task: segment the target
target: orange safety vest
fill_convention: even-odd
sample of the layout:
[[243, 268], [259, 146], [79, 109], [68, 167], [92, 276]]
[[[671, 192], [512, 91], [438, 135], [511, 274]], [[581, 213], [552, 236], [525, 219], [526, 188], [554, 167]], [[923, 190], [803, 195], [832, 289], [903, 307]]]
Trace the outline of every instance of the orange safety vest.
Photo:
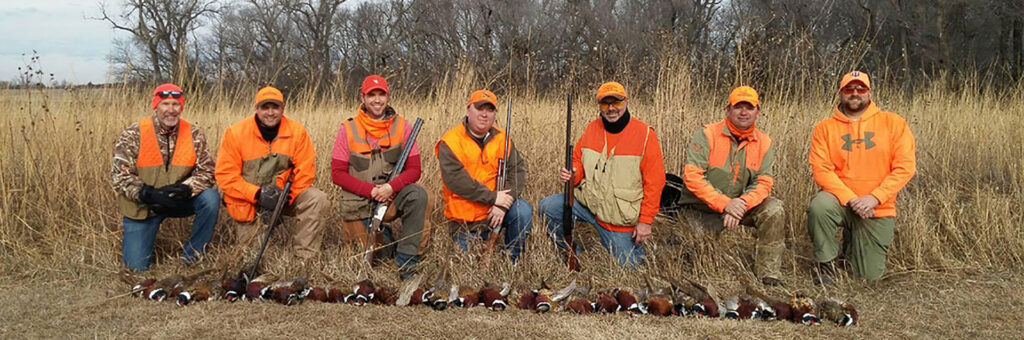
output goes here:
[[[183, 119], [179, 119], [178, 130], [174, 152], [169, 164], [165, 164], [156, 135], [156, 130], [151, 116], [140, 120], [139, 124], [140, 134], [140, 142], [136, 165], [139, 178], [144, 183], [157, 188], [181, 182], [191, 174], [197, 159], [193, 142], [190, 123]], [[152, 216], [147, 205], [120, 195], [119, 200], [119, 208], [123, 215], [129, 218], [139, 220]]]
[[[445, 143], [451, 150], [472, 178], [483, 184], [490, 190], [495, 190], [497, 181], [499, 159], [503, 157], [505, 152], [505, 132], [499, 128], [495, 127], [498, 132], [481, 150], [479, 145], [466, 131], [465, 124], [459, 124], [446, 132], [435, 146], [435, 157], [438, 153], [439, 147], [441, 142]], [[465, 199], [443, 186], [443, 199], [445, 204], [444, 215], [450, 220], [469, 223], [483, 220], [487, 218], [491, 205], [487, 205]]]
[[[362, 181], [375, 184], [383, 184], [393, 170], [401, 155], [403, 147], [403, 142], [408, 124], [403, 117], [395, 116], [387, 133], [373, 145], [369, 142], [367, 130], [353, 118], [349, 118], [343, 123], [349, 148], [349, 174]], [[342, 189], [339, 205], [342, 213], [346, 220], [364, 219], [371, 217], [371, 201], [367, 198]]]

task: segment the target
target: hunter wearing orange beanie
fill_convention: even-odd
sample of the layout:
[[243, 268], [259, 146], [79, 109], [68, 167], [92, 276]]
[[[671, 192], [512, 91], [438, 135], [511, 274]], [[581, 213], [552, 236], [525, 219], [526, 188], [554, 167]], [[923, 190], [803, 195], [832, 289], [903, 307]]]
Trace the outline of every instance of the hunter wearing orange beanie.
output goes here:
[[144, 117], [124, 130], [114, 146], [113, 166], [110, 173], [123, 223], [122, 255], [124, 264], [131, 270], [140, 271], [147, 270], [151, 262], [156, 234], [164, 218], [194, 216], [191, 237], [184, 244], [182, 258], [185, 263], [197, 262], [212, 236], [219, 209], [219, 194], [212, 187], [214, 183], [214, 161], [208, 150], [206, 137], [200, 128], [181, 118], [185, 99], [183, 91], [176, 85], [168, 83], [157, 87], [153, 92], [151, 101], [152, 115]]

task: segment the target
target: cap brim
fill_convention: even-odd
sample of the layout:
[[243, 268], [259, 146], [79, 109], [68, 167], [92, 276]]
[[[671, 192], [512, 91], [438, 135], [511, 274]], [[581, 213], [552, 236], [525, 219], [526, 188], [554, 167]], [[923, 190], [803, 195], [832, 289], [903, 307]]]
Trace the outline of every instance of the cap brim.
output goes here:
[[266, 103], [270, 102], [278, 104], [280, 106], [284, 106], [284, 104], [282, 101], [274, 99], [266, 99], [261, 101], [256, 104], [257, 107], [261, 106]]
[[600, 101], [608, 97], [614, 97], [619, 100], [623, 100], [627, 98], [623, 95], [615, 93], [611, 93], [613, 94], [607, 94], [602, 96], [598, 98], [598, 101]]
[[497, 108], [497, 106], [495, 102], [493, 102], [486, 100], [480, 100], [482, 101], [477, 101], [470, 104], [476, 107], [482, 104], [489, 104], [494, 107]]
[[364, 95], [369, 93], [375, 90], [380, 90], [384, 92], [385, 94], [389, 94], [389, 93], [388, 89], [382, 86], [377, 86], [366, 89], [363, 93]]
[[853, 83], [858, 83], [868, 88], [869, 89], [871, 89], [871, 87], [861, 79], [851, 79], [845, 83], [840, 86], [841, 89]]

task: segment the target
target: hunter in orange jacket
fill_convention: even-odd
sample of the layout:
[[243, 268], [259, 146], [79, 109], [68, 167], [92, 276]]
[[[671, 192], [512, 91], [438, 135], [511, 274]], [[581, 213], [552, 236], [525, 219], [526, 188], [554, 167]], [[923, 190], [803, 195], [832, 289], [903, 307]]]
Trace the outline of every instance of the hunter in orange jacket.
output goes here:
[[[576, 219], [593, 225], [600, 236], [602, 245], [617, 258], [619, 264], [636, 268], [645, 256], [643, 243], [652, 233], [652, 223], [659, 210], [662, 190], [665, 184], [664, 162], [656, 133], [652, 127], [632, 116], [628, 108], [628, 97], [623, 85], [615, 81], [602, 84], [597, 90], [596, 103], [599, 110], [599, 117], [590, 122], [575, 146], [572, 158], [572, 171], [562, 168], [558, 179], [564, 183], [572, 181], [575, 199], [571, 213]], [[557, 194], [543, 198], [539, 204], [548, 225], [548, 233], [558, 247], [565, 249], [565, 233], [562, 224], [564, 194]]]
[[680, 213], [692, 227], [699, 229], [737, 231], [741, 225], [752, 227], [757, 231], [754, 268], [755, 274], [765, 285], [774, 286], [782, 285], [781, 258], [785, 248], [785, 217], [782, 200], [770, 196], [774, 183], [773, 172], [774, 150], [771, 138], [756, 126], [761, 110], [759, 95], [751, 86], [741, 86], [734, 89], [730, 94], [724, 120], [707, 125], [695, 133], [687, 149], [683, 180], [684, 186], [679, 192], [676, 202]]
[[824, 285], [831, 284], [835, 268], [832, 262], [838, 257], [840, 248], [836, 240], [837, 226], [845, 227], [843, 248], [854, 272], [870, 280], [880, 279], [885, 269], [887, 252], [894, 235], [895, 202], [899, 191], [908, 183], [915, 173], [915, 141], [905, 119], [893, 113], [881, 111], [872, 100], [871, 84], [867, 74], [859, 71], [854, 71], [845, 75], [840, 82], [839, 103], [830, 116], [816, 125], [813, 132], [809, 160], [815, 182], [823, 189], [813, 197], [808, 208], [807, 228], [814, 245], [814, 256], [819, 268], [813, 283]]
[[239, 224], [238, 241], [244, 244], [252, 241], [259, 230], [254, 221], [258, 209], [269, 216], [275, 201], [272, 193], [283, 188], [289, 175], [293, 174], [292, 185], [288, 197], [288, 204], [284, 214], [295, 215], [297, 220], [294, 238], [296, 254], [302, 257], [311, 257], [319, 250], [323, 235], [321, 213], [330, 206], [327, 195], [311, 186], [315, 178], [315, 151], [308, 134], [301, 124], [283, 115], [284, 110], [283, 95], [274, 87], [265, 87], [257, 94], [256, 114], [234, 124], [225, 131], [218, 153], [215, 176], [219, 186], [224, 192], [224, 202], [229, 215]]

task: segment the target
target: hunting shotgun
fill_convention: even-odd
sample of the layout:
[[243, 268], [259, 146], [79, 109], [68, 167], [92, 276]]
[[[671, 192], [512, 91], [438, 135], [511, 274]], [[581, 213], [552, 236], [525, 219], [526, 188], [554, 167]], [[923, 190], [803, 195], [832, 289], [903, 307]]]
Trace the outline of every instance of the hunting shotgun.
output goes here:
[[[507, 104], [507, 113], [504, 146], [504, 154], [498, 161], [498, 170], [495, 187], [495, 191], [499, 192], [506, 189], [506, 184], [508, 169], [508, 162], [510, 155], [510, 137], [512, 106], [512, 101], [509, 97]], [[496, 246], [497, 240], [501, 236], [502, 224], [500, 223], [491, 230], [487, 240], [484, 257], [485, 261], [493, 252]]]
[[[381, 202], [374, 200], [371, 210], [373, 214], [370, 228], [371, 238], [373, 241], [370, 248], [366, 251], [365, 258], [367, 263], [371, 264], [375, 254], [379, 247], [383, 244], [382, 225], [382, 221], [389, 206], [389, 202]], [[409, 137], [404, 145], [399, 158], [387, 179], [385, 183], [393, 181], [403, 170], [410, 153], [415, 144], [419, 132], [423, 123], [422, 118], [417, 118], [410, 133]]]
[[567, 96], [567, 106], [565, 136], [565, 169], [570, 171], [570, 179], [565, 183], [564, 190], [564, 195], [562, 221], [563, 232], [566, 245], [566, 259], [568, 268], [572, 271], [579, 271], [579, 265], [575, 250], [575, 243], [573, 239], [573, 232], [574, 224], [572, 208], [573, 206], [573, 180], [575, 176], [573, 172], [573, 151], [571, 127], [572, 117], [572, 99], [571, 94]]
[[284, 186], [282, 193], [276, 203], [268, 224], [268, 228], [255, 261], [249, 272], [249, 276], [246, 281], [250, 280], [255, 277], [258, 266], [264, 253], [265, 249], [274, 229], [280, 220], [281, 214], [288, 199], [289, 194], [293, 181], [295, 167], [289, 164], [289, 174]]

